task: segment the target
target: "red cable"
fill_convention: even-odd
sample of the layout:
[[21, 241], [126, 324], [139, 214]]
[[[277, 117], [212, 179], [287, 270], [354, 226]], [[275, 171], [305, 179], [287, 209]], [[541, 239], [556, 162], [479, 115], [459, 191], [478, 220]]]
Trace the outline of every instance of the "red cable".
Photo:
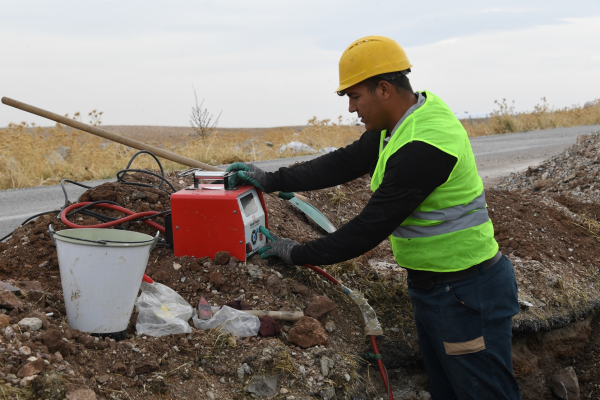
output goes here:
[[[393, 396], [385, 371], [385, 367], [381, 358], [378, 358], [377, 361], [381, 376], [385, 387], [388, 393], [388, 398], [389, 400], [393, 400]], [[375, 335], [370, 335], [371, 342], [374, 350], [374, 355], [378, 355], [380, 354], [377, 343]]]
[[[155, 215], [160, 213], [153, 211], [149, 211], [138, 213], [136, 213], [130, 210], [113, 204], [103, 203], [94, 205], [94, 207], [101, 207], [119, 211], [129, 216], [114, 221], [93, 225], [80, 225], [70, 222], [67, 218], [67, 214], [71, 211], [82, 207], [92, 203], [93, 202], [82, 202], [73, 204], [64, 209], [61, 215], [61, 221], [70, 228], [105, 228], [117, 225], [143, 217]], [[142, 221], [148, 224], [163, 233], [165, 232], [165, 228], [158, 224], [150, 220]]]

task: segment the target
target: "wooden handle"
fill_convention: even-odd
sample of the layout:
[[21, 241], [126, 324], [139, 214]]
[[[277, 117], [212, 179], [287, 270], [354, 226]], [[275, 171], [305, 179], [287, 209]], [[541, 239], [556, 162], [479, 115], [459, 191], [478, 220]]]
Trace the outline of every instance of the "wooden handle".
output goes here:
[[183, 156], [128, 138], [115, 134], [99, 128], [35, 107], [7, 97], [2, 97], [1, 101], [5, 104], [22, 110], [86, 132], [140, 150], [147, 150], [160, 157], [193, 168], [200, 168], [211, 171], [223, 171], [222, 169]]
[[[304, 313], [301, 311], [276, 311], [254, 310], [240, 310], [243, 312], [259, 317], [266, 316], [270, 316], [275, 319], [279, 320], [288, 321], [297, 321], [303, 317], [304, 317]], [[214, 313], [218, 310], [212, 312]]]
[[[308, 202], [308, 198], [304, 196], [297, 193], [293, 193], [295, 198], [297, 198], [303, 202]], [[270, 193], [276, 196], [279, 196], [280, 191], [275, 191], [277, 192], [275, 192]]]

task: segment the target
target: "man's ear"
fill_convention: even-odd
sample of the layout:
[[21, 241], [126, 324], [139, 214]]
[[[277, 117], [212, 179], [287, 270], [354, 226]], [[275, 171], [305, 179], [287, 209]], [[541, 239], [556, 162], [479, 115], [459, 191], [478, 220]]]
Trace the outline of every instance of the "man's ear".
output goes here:
[[387, 99], [391, 96], [392, 92], [392, 85], [388, 82], [384, 80], [381, 80], [378, 84], [378, 88], [383, 98], [383, 99]]

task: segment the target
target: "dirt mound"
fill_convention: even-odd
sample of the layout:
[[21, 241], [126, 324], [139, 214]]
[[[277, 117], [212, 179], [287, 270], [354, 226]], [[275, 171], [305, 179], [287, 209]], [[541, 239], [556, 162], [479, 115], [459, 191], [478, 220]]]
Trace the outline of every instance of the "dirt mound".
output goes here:
[[577, 139], [577, 143], [558, 155], [541, 162], [538, 166], [529, 167], [526, 171], [519, 173], [514, 173], [498, 184], [496, 188], [509, 190], [524, 189], [542, 192], [555, 193], [577, 197], [587, 201], [598, 201], [600, 197], [600, 186], [598, 182], [598, 176], [600, 172], [600, 131], [589, 135], [580, 135]]
[[[257, 310], [304, 310], [315, 296], [326, 294], [338, 307], [319, 318], [319, 323], [329, 327], [327, 346], [301, 349], [286, 339], [294, 323], [281, 323], [283, 333], [277, 338], [228, 339], [228, 335], [195, 330], [192, 335], [176, 335], [157, 339], [135, 335], [136, 311], [132, 314], [127, 340], [117, 343], [92, 337], [69, 328], [66, 322], [59, 268], [55, 248], [47, 231], [50, 224], [58, 231], [67, 228], [55, 215], [45, 215], [13, 232], [13, 236], [0, 246], [0, 279], [22, 288], [22, 309], [0, 310], [7, 314], [11, 325], [30, 315], [44, 316], [47, 320], [41, 332], [17, 332], [2, 345], [6, 351], [0, 353], [0, 377], [19, 390], [25, 383], [16, 373], [29, 361], [12, 353], [24, 346], [30, 348], [33, 355], [46, 360], [42, 374], [57, 374], [65, 378], [67, 387], [89, 387], [101, 397], [140, 398], [150, 395], [181, 396], [210, 392], [220, 398], [240, 398], [254, 373], [280, 374], [278, 385], [282, 393], [319, 396], [319, 392], [366, 393], [377, 389], [359, 375], [362, 366], [357, 357], [369, 349], [364, 340], [361, 321], [346, 297], [321, 278], [303, 268], [287, 266], [255, 257], [244, 263], [232, 258], [222, 266], [207, 258], [175, 257], [171, 249], [157, 247], [152, 251], [146, 272], [157, 281], [172, 288], [194, 306], [203, 295], [211, 305], [221, 305], [240, 298]], [[164, 211], [170, 208], [169, 195], [162, 190], [118, 183], [106, 183], [82, 194], [79, 202], [109, 200], [135, 211]], [[355, 216], [368, 200], [368, 180], [363, 178], [337, 188], [310, 194], [311, 201], [338, 225]], [[303, 242], [318, 238], [326, 233], [286, 201], [267, 194], [266, 199], [271, 228], [275, 233]], [[81, 226], [101, 223], [93, 216], [74, 214], [68, 219]], [[153, 235], [157, 230], [142, 222], [132, 222], [125, 228]], [[383, 244], [369, 255], [392, 261], [389, 245]], [[191, 177], [179, 178], [170, 177], [176, 189], [191, 185]], [[158, 183], [148, 175], [137, 174], [126, 179], [151, 184]], [[124, 216], [117, 211], [95, 208], [94, 212], [116, 218]], [[241, 377], [239, 370], [245, 364], [252, 372]], [[322, 373], [322, 359], [328, 360], [327, 376]], [[276, 280], [279, 286], [275, 292], [271, 286]], [[35, 282], [36, 290], [24, 290]], [[162, 217], [155, 220], [164, 225]]]

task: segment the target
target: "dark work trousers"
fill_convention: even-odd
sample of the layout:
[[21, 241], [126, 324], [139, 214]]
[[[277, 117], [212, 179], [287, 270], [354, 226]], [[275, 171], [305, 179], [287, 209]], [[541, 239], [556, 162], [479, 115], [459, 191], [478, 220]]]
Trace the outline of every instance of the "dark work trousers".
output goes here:
[[497, 263], [486, 271], [481, 268], [481, 274], [450, 283], [438, 283], [431, 289], [423, 289], [415, 287], [408, 282], [409, 293], [413, 306], [419, 342], [429, 379], [429, 389], [433, 400], [468, 399], [520, 399], [520, 390], [513, 374], [511, 345], [512, 331], [511, 317], [519, 312], [517, 285], [513, 265], [504, 254]]

